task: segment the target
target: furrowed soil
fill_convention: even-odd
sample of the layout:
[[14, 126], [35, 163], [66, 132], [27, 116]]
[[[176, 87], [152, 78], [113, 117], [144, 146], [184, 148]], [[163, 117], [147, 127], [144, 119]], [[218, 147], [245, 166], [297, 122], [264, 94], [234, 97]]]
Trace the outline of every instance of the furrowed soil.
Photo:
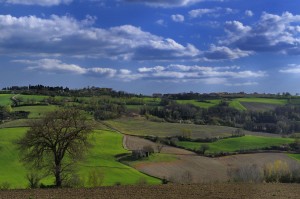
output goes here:
[[7, 199], [30, 199], [28, 198], [37, 199], [67, 199], [71, 198], [86, 199], [92, 199], [96, 198], [107, 199], [163, 199], [167, 198], [178, 199], [210, 199], [214, 198], [225, 199], [236, 199], [240, 198], [251, 199], [287, 199], [297, 199], [300, 195], [300, 184], [235, 184], [227, 183], [225, 184], [203, 184], [181, 185], [171, 184], [173, 185], [143, 186], [126, 186], [104, 187], [89, 189], [47, 189], [25, 190], [14, 190], [0, 191], [0, 198]]
[[[151, 176], [154, 176], [162, 179], [166, 179], [172, 182], [199, 183], [228, 182], [229, 178], [227, 174], [228, 169], [239, 168], [248, 165], [256, 164], [259, 168], [263, 168], [267, 164], [271, 164], [278, 160], [282, 161], [290, 165], [297, 165], [300, 163], [286, 154], [282, 153], [264, 153], [244, 154], [228, 156], [217, 158], [210, 158], [199, 156], [192, 152], [186, 150], [168, 146], [165, 146], [160, 153], [171, 155], [172, 159], [169, 161], [165, 161], [162, 159], [159, 161], [144, 160], [140, 161], [127, 162], [125, 163], [136, 169]], [[138, 137], [125, 135], [123, 144], [130, 150], [134, 150], [141, 149], [143, 146], [150, 145], [156, 150], [156, 143]]]

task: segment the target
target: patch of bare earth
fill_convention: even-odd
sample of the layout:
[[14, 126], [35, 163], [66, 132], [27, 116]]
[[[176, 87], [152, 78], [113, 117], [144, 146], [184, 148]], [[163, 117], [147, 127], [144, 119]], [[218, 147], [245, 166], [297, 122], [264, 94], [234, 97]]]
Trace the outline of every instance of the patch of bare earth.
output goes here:
[[221, 184], [217, 184], [203, 184], [181, 185], [169, 185], [147, 186], [129, 186], [109, 187], [105, 187], [90, 189], [55, 189], [23, 190], [18, 190], [0, 191], [0, 198], [11, 199], [30, 199], [28, 198], [37, 199], [47, 199], [51, 198], [60, 199], [67, 199], [71, 198], [82, 199], [92, 199], [96, 198], [107, 199], [161, 199], [165, 198], [180, 199], [210, 199], [214, 198], [225, 199], [238, 199], [242, 198], [249, 199], [298, 199], [300, 194], [300, 184]]

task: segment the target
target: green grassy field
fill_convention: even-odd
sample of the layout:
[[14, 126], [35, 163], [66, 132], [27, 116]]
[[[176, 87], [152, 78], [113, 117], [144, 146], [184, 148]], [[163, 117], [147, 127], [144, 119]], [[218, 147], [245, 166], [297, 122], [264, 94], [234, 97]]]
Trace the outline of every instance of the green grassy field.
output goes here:
[[[121, 153], [129, 153], [122, 146], [122, 135], [109, 131], [96, 131], [91, 135], [91, 140], [94, 146], [88, 153], [86, 161], [79, 166], [79, 173], [82, 179], [88, 181], [87, 177], [91, 169], [97, 169], [104, 173], [104, 179], [103, 184], [104, 186], [113, 185], [117, 183], [124, 184], [136, 184], [142, 178], [150, 184], [159, 184], [161, 181], [143, 174], [132, 168], [121, 163], [116, 160], [115, 156]], [[18, 151], [13, 143], [13, 141], [23, 136], [27, 129], [28, 128], [8, 128], [4, 129], [0, 129], [0, 185], [7, 182], [11, 188], [26, 188], [28, 184], [25, 177], [27, 172], [23, 165], [19, 161]], [[52, 178], [48, 178], [41, 181], [45, 184], [50, 184], [54, 181]]]
[[10, 99], [13, 95], [11, 94], [0, 94], [0, 106], [4, 106], [9, 105], [12, 103]]
[[[206, 143], [209, 147], [209, 148], [206, 153], [227, 152], [232, 152], [240, 150], [255, 149], [260, 149], [266, 147], [274, 146], [278, 146], [284, 144], [292, 143], [295, 139], [285, 138], [274, 138], [270, 137], [254, 136], [247, 135], [242, 137], [234, 138], [222, 139], [215, 142], [210, 143]], [[185, 142], [182, 141], [177, 143], [178, 146], [184, 147], [190, 149], [199, 149], [200, 147], [203, 143], [197, 142]]]
[[182, 104], [191, 104], [198, 107], [203, 108], [209, 108], [215, 106], [219, 104], [221, 100], [216, 99], [214, 100], [199, 101], [197, 100], [177, 100], [176, 99], [177, 103]]
[[11, 187], [12, 188], [24, 188], [28, 185], [25, 178], [26, 174], [26, 170], [23, 166], [19, 161], [19, 158], [18, 153], [15, 146], [12, 142], [12, 141], [17, 139], [23, 135], [26, 131], [28, 129], [24, 128], [13, 128], [8, 129], [0, 129], [0, 185], [4, 183], [8, 183]]
[[40, 118], [42, 115], [51, 111], [53, 111], [59, 107], [52, 105], [48, 105], [50, 106], [22, 106], [13, 108], [13, 111], [26, 111], [30, 112], [29, 117], [29, 119], [38, 118]]

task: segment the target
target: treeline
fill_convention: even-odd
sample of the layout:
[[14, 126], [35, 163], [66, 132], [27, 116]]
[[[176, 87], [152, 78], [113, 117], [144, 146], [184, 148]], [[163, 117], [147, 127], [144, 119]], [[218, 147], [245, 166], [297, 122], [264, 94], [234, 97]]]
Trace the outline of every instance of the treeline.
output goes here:
[[231, 168], [227, 170], [227, 173], [230, 178], [230, 181], [236, 182], [259, 183], [265, 182], [268, 183], [300, 183], [300, 168], [298, 164], [294, 163], [288, 163], [284, 161], [278, 160], [274, 162], [268, 163], [263, 166], [263, 168], [262, 168], [255, 164], [249, 165], [243, 165], [237, 168]]
[[274, 98], [279, 99], [279, 98], [283, 99], [298, 98], [299, 94], [298, 93], [294, 96], [288, 92], [279, 93], [275, 94], [267, 93], [255, 93], [257, 92], [251, 93], [247, 93], [243, 92], [235, 93], [222, 92], [218, 93], [200, 93], [188, 92], [190, 93], [186, 93], [166, 94], [161, 94], [161, 97], [173, 100], [198, 100], [198, 101], [214, 99], [221, 99], [228, 98], [226, 99], [241, 98], [249, 97], [262, 98]]
[[33, 95], [37, 95], [56, 96], [77, 97], [84, 97], [101, 96], [105, 95], [113, 97], [137, 97], [142, 95], [138, 95], [129, 93], [122, 91], [116, 91], [111, 88], [88, 87], [87, 88], [77, 89], [71, 89], [67, 87], [63, 87], [59, 86], [54, 87], [41, 85], [30, 85], [28, 86], [18, 86], [6, 87], [2, 89], [2, 93], [6, 93], [11, 92], [16, 94]]
[[219, 105], [206, 109], [197, 107], [190, 104], [179, 104], [172, 100], [161, 100], [162, 106], [151, 107], [147, 106], [142, 107], [139, 114], [146, 115], [151, 115], [163, 119], [168, 122], [191, 123], [205, 125], [219, 125], [243, 128], [246, 130], [282, 134], [289, 134], [300, 131], [300, 107], [291, 105], [281, 106], [269, 111], [262, 112], [246, 111], [240, 111], [234, 108], [230, 107], [226, 101], [221, 101]]

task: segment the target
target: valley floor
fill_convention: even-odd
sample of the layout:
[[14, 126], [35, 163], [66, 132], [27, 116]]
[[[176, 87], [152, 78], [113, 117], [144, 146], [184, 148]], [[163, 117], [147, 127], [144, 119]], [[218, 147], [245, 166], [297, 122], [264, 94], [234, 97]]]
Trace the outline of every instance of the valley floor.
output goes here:
[[94, 199], [92, 198], [111, 199], [153, 199], [151, 198], [159, 199], [163, 198], [182, 199], [192, 199], [197, 198], [208, 199], [212, 198], [233, 199], [241, 198], [258, 199], [270, 198], [275, 199], [288, 198], [290, 199], [299, 198], [300, 194], [300, 184], [240, 184], [226, 183], [224, 184], [204, 184], [182, 185], [166, 185], [144, 186], [125, 186], [103, 187], [91, 189], [52, 189], [22, 190], [14, 190], [0, 191], [0, 198], [7, 199], [11, 198], [16, 199], [20, 198], [24, 199], [35, 198], [53, 198], [57, 199], [64, 198], [75, 198]]

